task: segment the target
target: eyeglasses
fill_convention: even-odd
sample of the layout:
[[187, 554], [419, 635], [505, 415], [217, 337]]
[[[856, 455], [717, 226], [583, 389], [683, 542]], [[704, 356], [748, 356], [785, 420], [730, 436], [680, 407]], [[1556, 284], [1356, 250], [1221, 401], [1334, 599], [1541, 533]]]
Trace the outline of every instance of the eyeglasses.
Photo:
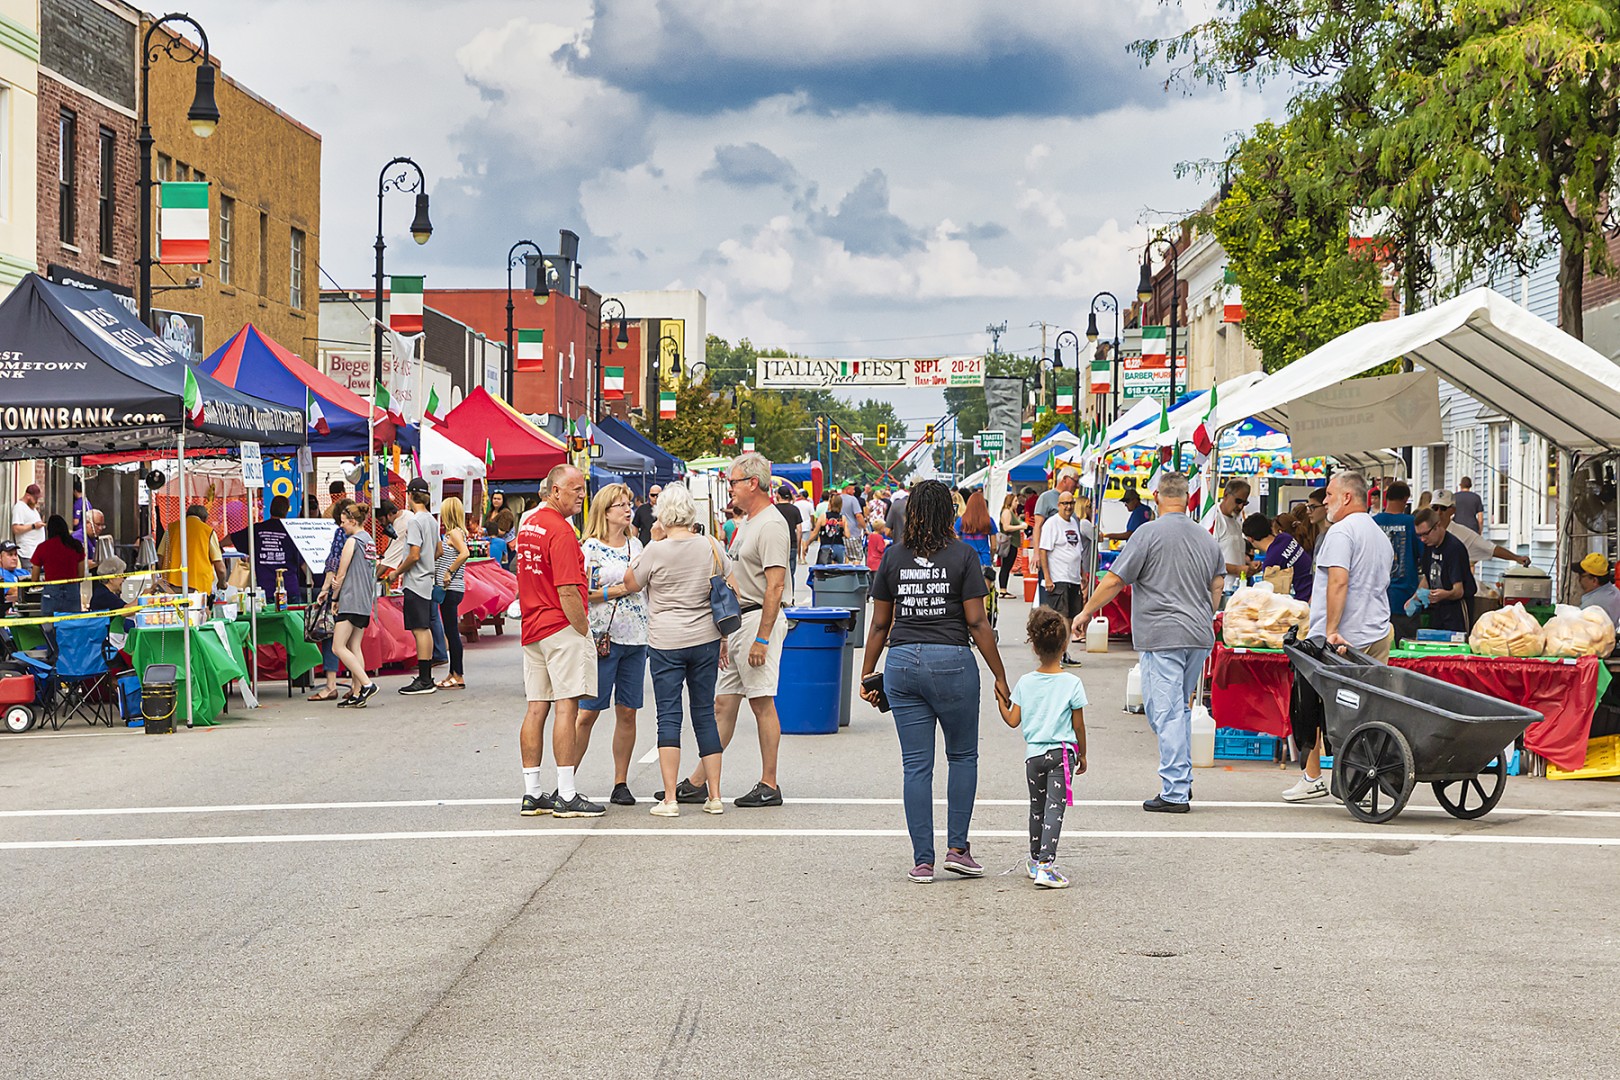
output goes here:
[[1420, 539], [1425, 539], [1434, 530], [1430, 529], [1425, 529], [1420, 531], [1416, 531], [1416, 536]]
[[752, 478], [744, 476], [745, 477], [728, 477], [728, 485], [733, 485], [747, 481]]
[[1074, 506], [1075, 504], [1073, 500], [1059, 500], [1058, 505], [1059, 507], [1070, 506]]
[[633, 504], [628, 501], [621, 501], [611, 504], [607, 509], [614, 510], [624, 508], [630, 508]]

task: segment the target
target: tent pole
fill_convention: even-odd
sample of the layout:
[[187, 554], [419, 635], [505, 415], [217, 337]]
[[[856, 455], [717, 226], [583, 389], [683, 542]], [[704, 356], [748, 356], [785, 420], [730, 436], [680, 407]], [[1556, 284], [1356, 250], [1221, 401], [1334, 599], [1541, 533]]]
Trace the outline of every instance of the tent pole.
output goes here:
[[1554, 564], [1553, 571], [1555, 602], [1578, 599], [1573, 593], [1578, 587], [1578, 579], [1574, 586], [1566, 585], [1569, 577], [1562, 569], [1572, 564], [1573, 549], [1572, 545], [1574, 524], [1572, 508], [1571, 487], [1574, 477], [1574, 464], [1571, 452], [1560, 447], [1557, 451], [1557, 499]]
[[185, 419], [182, 418], [177, 444], [177, 476], [178, 512], [175, 524], [180, 534], [171, 544], [178, 542], [181, 546], [181, 605], [178, 609], [182, 622], [182, 635], [186, 690], [186, 727], [194, 727], [194, 697], [189, 610], [189, 566], [186, 515], [187, 509], [185, 479]]

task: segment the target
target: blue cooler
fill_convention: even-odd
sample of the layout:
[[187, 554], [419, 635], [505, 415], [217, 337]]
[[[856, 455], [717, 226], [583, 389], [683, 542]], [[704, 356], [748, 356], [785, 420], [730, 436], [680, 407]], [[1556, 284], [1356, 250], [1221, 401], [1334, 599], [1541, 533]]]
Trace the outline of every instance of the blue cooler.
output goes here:
[[788, 630], [783, 646], [776, 703], [782, 733], [798, 735], [836, 734], [839, 730], [840, 710], [850, 693], [849, 676], [843, 661], [852, 612], [844, 607], [798, 607], [785, 609]]

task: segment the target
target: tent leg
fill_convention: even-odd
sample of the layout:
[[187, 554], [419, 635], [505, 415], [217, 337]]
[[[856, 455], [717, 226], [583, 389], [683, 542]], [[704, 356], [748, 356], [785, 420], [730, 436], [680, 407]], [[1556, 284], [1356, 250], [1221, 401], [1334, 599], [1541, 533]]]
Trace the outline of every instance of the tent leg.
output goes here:
[[194, 693], [191, 648], [191, 629], [189, 617], [189, 566], [186, 517], [185, 456], [185, 430], [183, 419], [177, 442], [177, 477], [178, 513], [175, 525], [179, 530], [179, 535], [171, 544], [178, 542], [181, 546], [181, 605], [179, 611], [182, 622], [182, 641], [186, 686], [186, 726], [191, 729], [194, 725]]

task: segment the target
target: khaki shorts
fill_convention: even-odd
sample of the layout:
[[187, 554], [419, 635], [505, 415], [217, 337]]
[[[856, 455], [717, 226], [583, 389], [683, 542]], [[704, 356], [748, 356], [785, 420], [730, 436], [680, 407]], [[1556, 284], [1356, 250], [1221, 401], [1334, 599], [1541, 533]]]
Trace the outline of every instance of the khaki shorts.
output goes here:
[[562, 700], [597, 696], [597, 659], [591, 639], [566, 627], [539, 641], [523, 646], [523, 670], [526, 698], [529, 702]]
[[1392, 626], [1390, 631], [1378, 641], [1365, 646], [1357, 646], [1359, 650], [1380, 663], [1388, 664], [1394, 637], [1394, 631]]
[[765, 664], [755, 668], [748, 663], [748, 654], [755, 642], [763, 611], [754, 611], [743, 615], [741, 627], [727, 639], [728, 664], [719, 671], [715, 689], [716, 696], [741, 695], [751, 699], [776, 696], [782, 651], [786, 633], [786, 618], [780, 608], [772, 630]]

